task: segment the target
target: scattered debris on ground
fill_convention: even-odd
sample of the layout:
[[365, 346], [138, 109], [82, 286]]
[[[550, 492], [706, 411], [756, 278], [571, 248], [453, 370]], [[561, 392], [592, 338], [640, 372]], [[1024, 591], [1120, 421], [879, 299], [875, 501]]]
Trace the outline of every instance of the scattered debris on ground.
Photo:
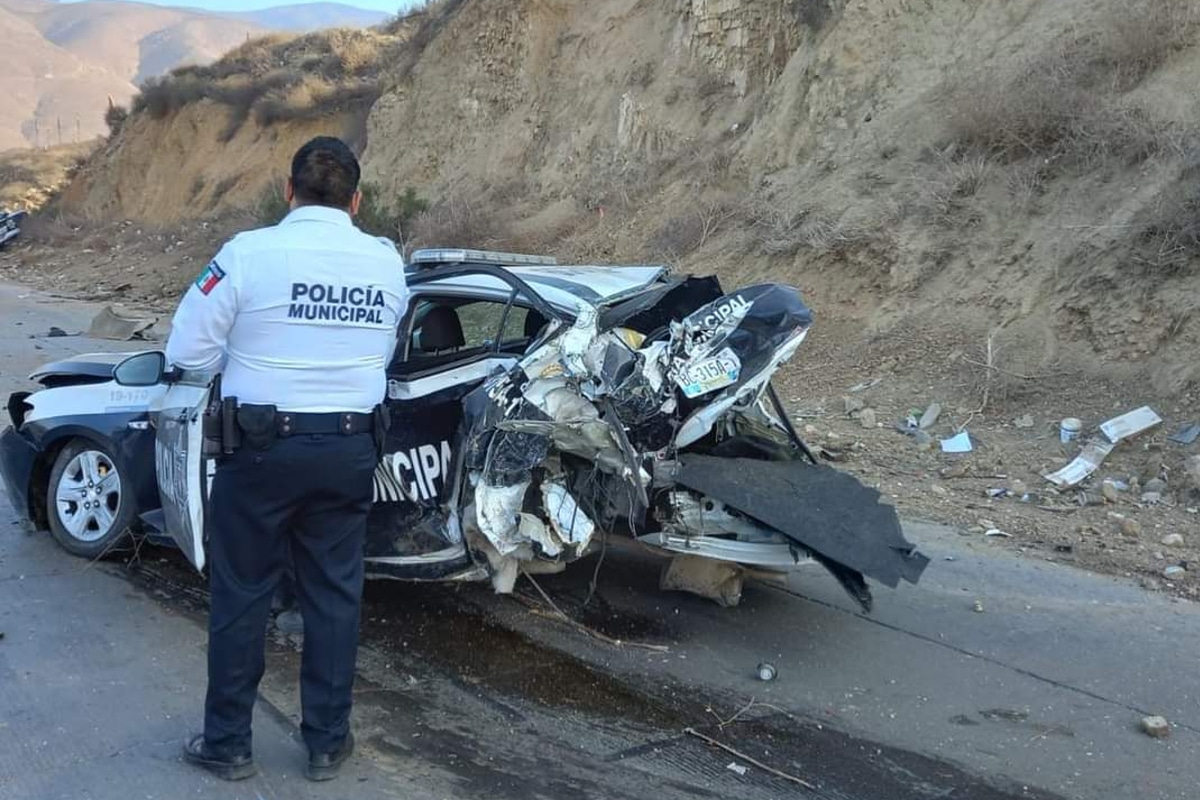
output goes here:
[[1151, 737], [1161, 739], [1169, 737], [1171, 730], [1169, 722], [1163, 716], [1146, 716], [1141, 721], [1140, 727], [1142, 731]]
[[93, 338], [121, 341], [150, 338], [147, 334], [159, 320], [158, 316], [137, 313], [110, 305], [105, 307], [93, 318], [88, 334]]

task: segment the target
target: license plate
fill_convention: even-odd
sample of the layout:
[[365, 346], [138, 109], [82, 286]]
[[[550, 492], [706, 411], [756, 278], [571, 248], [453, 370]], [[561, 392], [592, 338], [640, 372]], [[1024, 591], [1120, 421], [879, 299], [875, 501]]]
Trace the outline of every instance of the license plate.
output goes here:
[[740, 359], [727, 347], [715, 356], [691, 365], [677, 381], [683, 392], [689, 398], [698, 397], [736, 383], [740, 373]]

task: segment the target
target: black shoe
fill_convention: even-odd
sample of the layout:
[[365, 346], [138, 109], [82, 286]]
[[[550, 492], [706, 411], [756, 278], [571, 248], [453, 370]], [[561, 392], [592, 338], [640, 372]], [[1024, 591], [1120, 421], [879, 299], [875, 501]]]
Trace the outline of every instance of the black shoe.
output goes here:
[[198, 734], [185, 743], [183, 751], [184, 760], [197, 766], [224, 780], [235, 781], [252, 777], [258, 772], [251, 755], [242, 755], [231, 758], [221, 758], [209, 751], [203, 734]]
[[354, 751], [354, 739], [353, 734], [348, 732], [340, 748], [332, 752], [324, 753], [310, 753], [306, 774], [307, 778], [312, 781], [326, 781], [337, 777], [341, 767]]

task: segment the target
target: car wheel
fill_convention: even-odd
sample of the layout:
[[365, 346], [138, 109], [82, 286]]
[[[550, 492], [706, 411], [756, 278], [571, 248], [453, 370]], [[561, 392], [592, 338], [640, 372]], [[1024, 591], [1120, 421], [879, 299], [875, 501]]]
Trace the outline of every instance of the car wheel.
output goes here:
[[93, 442], [76, 439], [63, 448], [54, 462], [47, 490], [47, 513], [52, 537], [68, 552], [81, 557], [97, 558], [114, 549], [128, 534], [134, 511], [132, 487], [124, 478], [110, 452], [103, 446]]

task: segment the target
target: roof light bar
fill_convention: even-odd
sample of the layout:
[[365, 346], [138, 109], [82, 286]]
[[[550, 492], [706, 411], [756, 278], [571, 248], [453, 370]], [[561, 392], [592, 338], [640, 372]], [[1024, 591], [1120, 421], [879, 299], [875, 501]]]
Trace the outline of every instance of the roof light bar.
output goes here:
[[482, 263], [503, 266], [556, 266], [558, 261], [551, 257], [467, 249], [449, 249], [439, 248], [417, 250], [412, 253], [410, 263], [416, 265], [437, 265], [471, 263]]

